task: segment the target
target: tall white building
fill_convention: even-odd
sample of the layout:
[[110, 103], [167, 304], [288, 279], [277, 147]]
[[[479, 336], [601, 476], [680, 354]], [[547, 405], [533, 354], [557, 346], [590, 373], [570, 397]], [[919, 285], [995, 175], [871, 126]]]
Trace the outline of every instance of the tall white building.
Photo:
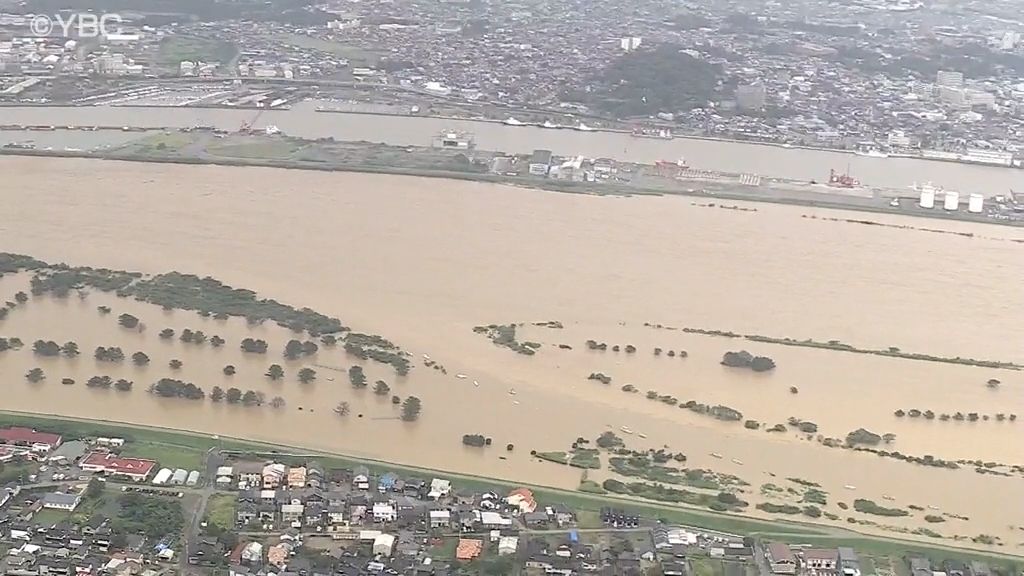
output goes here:
[[974, 90], [967, 91], [967, 98], [971, 107], [979, 106], [983, 106], [988, 109], [994, 109], [996, 106], [995, 94], [987, 92]]
[[937, 73], [936, 85], [953, 88], [961, 88], [964, 83], [963, 73], [956, 71], [947, 71], [944, 70]]
[[910, 138], [901, 130], [897, 130], [889, 133], [887, 140], [887, 146], [894, 148], [906, 148], [910, 146]]
[[966, 99], [963, 89], [941, 85], [940, 85], [938, 89], [938, 98], [940, 102], [956, 107], [962, 107], [966, 104], [968, 107], [970, 102]]

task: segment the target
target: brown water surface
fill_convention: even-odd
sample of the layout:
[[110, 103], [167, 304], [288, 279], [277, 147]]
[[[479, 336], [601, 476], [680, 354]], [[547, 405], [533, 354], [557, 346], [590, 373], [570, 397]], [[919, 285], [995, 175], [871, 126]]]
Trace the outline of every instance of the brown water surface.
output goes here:
[[[367, 365], [369, 379], [385, 379], [399, 396], [419, 395], [425, 408], [420, 422], [401, 423], [388, 399], [349, 387], [345, 373], [321, 369], [318, 382], [302, 386], [293, 374], [311, 362], [346, 369], [353, 359], [325, 348], [311, 361], [286, 363], [287, 379], [271, 383], [262, 375], [292, 334], [280, 328], [209, 319], [93, 292], [83, 300], [34, 299], [0, 324], [0, 336], [78, 342], [84, 353], [78, 360], [34, 358], [28, 349], [0, 355], [5, 408], [159, 425], [301, 445], [437, 468], [573, 488], [580, 471], [530, 459], [529, 450], [565, 450], [575, 438], [625, 426], [648, 437], [629, 436], [630, 444], [684, 451], [690, 463], [739, 475], [754, 485], [746, 498], [757, 503], [759, 484], [791, 476], [817, 480], [831, 493], [829, 511], [842, 499], [894, 497], [891, 505], [933, 505], [971, 518], [934, 528], [946, 535], [1001, 535], [1009, 550], [1018, 550], [1024, 517], [1006, 502], [1024, 499], [1024, 480], [934, 469], [821, 446], [798, 435], [750, 431], [618, 390], [625, 383], [685, 400], [728, 405], [761, 422], [774, 425], [792, 416], [817, 422], [823, 435], [839, 437], [858, 427], [897, 434], [893, 448], [909, 454], [1024, 463], [1023, 423], [947, 423], [893, 418], [894, 409], [1024, 414], [1024, 373], [744, 342], [643, 327], [646, 322], [821, 340], [837, 339], [860, 346], [1024, 362], [1019, 329], [1024, 314], [1021, 284], [1024, 232], [1008, 228], [871, 215], [872, 220], [977, 233], [985, 239], [806, 219], [804, 214], [846, 218], [852, 213], [759, 204], [755, 213], [695, 207], [688, 199], [588, 197], [444, 180], [249, 168], [171, 166], [76, 160], [0, 158], [4, 216], [0, 223], [0, 250], [31, 254], [45, 260], [157, 273], [174, 270], [212, 276], [278, 300], [335, 315], [356, 329], [384, 335], [412, 353], [417, 366], [407, 378], [396, 378], [385, 366]], [[287, 398], [284, 411], [157, 399], [143, 391], [166, 374], [171, 357], [185, 362], [177, 376], [207, 388], [235, 386]], [[471, 331], [476, 324], [562, 320], [564, 330], [525, 326], [520, 337], [545, 344], [535, 357], [520, 356]], [[740, 348], [774, 357], [779, 367], [768, 375], [721, 367], [723, 352]], [[145, 368], [99, 364], [90, 357], [96, 345], [149, 353], [154, 362]], [[228, 340], [221, 350], [157, 338], [163, 327], [200, 329]], [[137, 388], [131, 393], [87, 389], [83, 382], [95, 373], [133, 379]], [[459, 441], [464, 433], [482, 433], [516, 451], [464, 449]], [[247, 336], [267, 338], [273, 351], [265, 357], [241, 354], [237, 342]], [[588, 338], [639, 348], [633, 355], [585, 350]], [[0, 279], [0, 302], [27, 288], [27, 276]], [[139, 334], [116, 326], [117, 313], [140, 316], [147, 329]], [[22, 374], [37, 364], [47, 372], [46, 382], [28, 385]], [[447, 377], [420, 365], [425, 352], [448, 367]], [[352, 416], [340, 420], [330, 409], [342, 399], [352, 404]], [[655, 347], [689, 351], [686, 359], [653, 356]], [[598, 370], [615, 378], [609, 387], [585, 378]], [[220, 373], [229, 362], [240, 369], [231, 380]], [[984, 387], [993, 376], [1004, 382], [997, 392]], [[101, 303], [115, 309], [108, 317], [96, 313]], [[891, 524], [921, 526], [917, 516]], [[76, 386], [61, 386], [61, 377], [76, 378]]]

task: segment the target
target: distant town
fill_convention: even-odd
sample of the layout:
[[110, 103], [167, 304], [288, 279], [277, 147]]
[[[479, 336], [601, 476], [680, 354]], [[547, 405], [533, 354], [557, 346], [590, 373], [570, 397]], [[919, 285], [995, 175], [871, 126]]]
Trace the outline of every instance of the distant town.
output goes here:
[[742, 1], [706, 4], [646, 0], [623, 5], [608, 0], [492, 3], [452, 0], [433, 3], [374, 0], [363, 2], [248, 2], [184, 5], [173, 15], [155, 1], [144, 1], [121, 19], [117, 30], [95, 37], [65, 36], [59, 26], [41, 35], [31, 27], [37, 17], [57, 18], [32, 2], [0, 3], [0, 103], [283, 108], [308, 97], [334, 100], [334, 109], [378, 113], [447, 115], [580, 128], [620, 128], [654, 136], [692, 135], [852, 150], [871, 156], [903, 155], [999, 166], [1020, 166], [1024, 73], [1021, 28], [1013, 2], [950, 2], [907, 0], [861, 0], [847, 4], [812, 2], [767, 5]]
[[[2, 526], [0, 571], [7, 576], [156, 576], [164, 574], [321, 575], [572, 574], [698, 576], [859, 576], [907, 574], [914, 576], [993, 576], [1014, 574], [1004, 566], [978, 560], [887, 554], [872, 549], [863, 554], [848, 546], [792, 545], [766, 538], [677, 525], [614, 505], [586, 508], [557, 500], [542, 500], [527, 486], [500, 491], [439, 476], [402, 474], [365, 466], [337, 467], [323, 464], [330, 459], [292, 454], [253, 453], [213, 446], [203, 454], [167, 443], [167, 439], [73, 436], [22, 426], [0, 427], [0, 522]], [[54, 429], [69, 428], [66, 422], [54, 421]]]

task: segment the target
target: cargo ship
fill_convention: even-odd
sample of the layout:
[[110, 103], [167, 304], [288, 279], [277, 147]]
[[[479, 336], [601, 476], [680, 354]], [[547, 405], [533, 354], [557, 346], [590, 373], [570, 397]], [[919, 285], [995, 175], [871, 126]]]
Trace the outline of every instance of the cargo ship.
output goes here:
[[851, 189], [859, 187], [861, 184], [858, 180], [849, 175], [848, 171], [845, 173], [840, 174], [833, 169], [831, 169], [829, 178], [827, 185], [834, 188]]

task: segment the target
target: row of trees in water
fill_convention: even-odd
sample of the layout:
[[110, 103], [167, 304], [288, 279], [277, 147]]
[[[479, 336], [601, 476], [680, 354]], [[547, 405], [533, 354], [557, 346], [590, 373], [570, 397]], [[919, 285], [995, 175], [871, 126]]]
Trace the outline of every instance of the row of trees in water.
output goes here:
[[[162, 378], [148, 388], [150, 393], [163, 397], [171, 397], [198, 400], [206, 399], [206, 391], [193, 383], [171, 378]], [[234, 387], [226, 389], [216, 386], [211, 390], [210, 397], [211, 401], [250, 406], [261, 406], [267, 401], [264, 393], [252, 390], [243, 391]], [[397, 395], [393, 395], [390, 402], [394, 405], [401, 405], [401, 419], [411, 421], [418, 419], [422, 406], [420, 399], [414, 396], [407, 397], [404, 401]], [[85, 384], [89, 387], [108, 389], [112, 387], [120, 391], [131, 391], [135, 382], [125, 379], [114, 380], [109, 376], [92, 376]], [[356, 389], [368, 387], [361, 367], [353, 366], [350, 370], [350, 376], [353, 380], [352, 384]], [[36, 366], [26, 373], [26, 380], [32, 383], [39, 383], [46, 379], [45, 371]], [[391, 390], [387, 383], [378, 379], [373, 388], [375, 395], [387, 396]], [[274, 380], [282, 378], [284, 373], [280, 365], [273, 364], [267, 372], [267, 376]], [[299, 373], [299, 380], [306, 383], [315, 379], [315, 371], [309, 368], [303, 368]], [[269, 405], [274, 408], [282, 408], [287, 404], [282, 396], [276, 396], [270, 400]], [[349, 411], [348, 404], [343, 402], [334, 411], [345, 416]], [[62, 384], [69, 385], [75, 384], [75, 380], [70, 378], [62, 378]], [[229, 365], [224, 368], [224, 374], [234, 374], [234, 367]]]
[[[388, 339], [377, 335], [353, 332], [336, 318], [330, 317], [308, 308], [297, 308], [271, 299], [259, 298], [254, 291], [232, 287], [213, 278], [175, 272], [149, 276], [136, 272], [52, 264], [27, 256], [0, 252], [0, 272], [31, 272], [31, 292], [33, 296], [51, 295], [57, 298], [66, 298], [74, 291], [83, 300], [91, 288], [159, 306], [166, 310], [191, 310], [203, 317], [226, 320], [232, 317], [244, 318], [249, 325], [259, 325], [269, 321], [298, 334], [305, 333], [330, 347], [343, 342], [346, 353], [365, 360], [372, 360], [391, 365], [398, 375], [406, 375], [411, 367], [408, 354]], [[291, 359], [312, 355], [318, 346], [315, 342], [306, 341], [286, 347], [285, 356]], [[126, 329], [141, 330], [145, 328], [139, 318], [129, 313], [118, 315], [118, 323]], [[207, 341], [222, 346], [225, 342], [219, 337], [205, 338], [201, 331], [193, 331], [192, 337], [186, 336], [183, 340], [201, 344]], [[13, 300], [0, 309], [0, 314], [6, 315], [7, 311], [30, 300], [28, 294], [19, 291]], [[242, 346], [248, 351], [265, 353], [266, 347], [257, 340], [250, 346]], [[161, 331], [161, 337], [168, 339], [174, 336], [172, 328]], [[110, 306], [97, 306], [101, 315], [111, 314]]]

